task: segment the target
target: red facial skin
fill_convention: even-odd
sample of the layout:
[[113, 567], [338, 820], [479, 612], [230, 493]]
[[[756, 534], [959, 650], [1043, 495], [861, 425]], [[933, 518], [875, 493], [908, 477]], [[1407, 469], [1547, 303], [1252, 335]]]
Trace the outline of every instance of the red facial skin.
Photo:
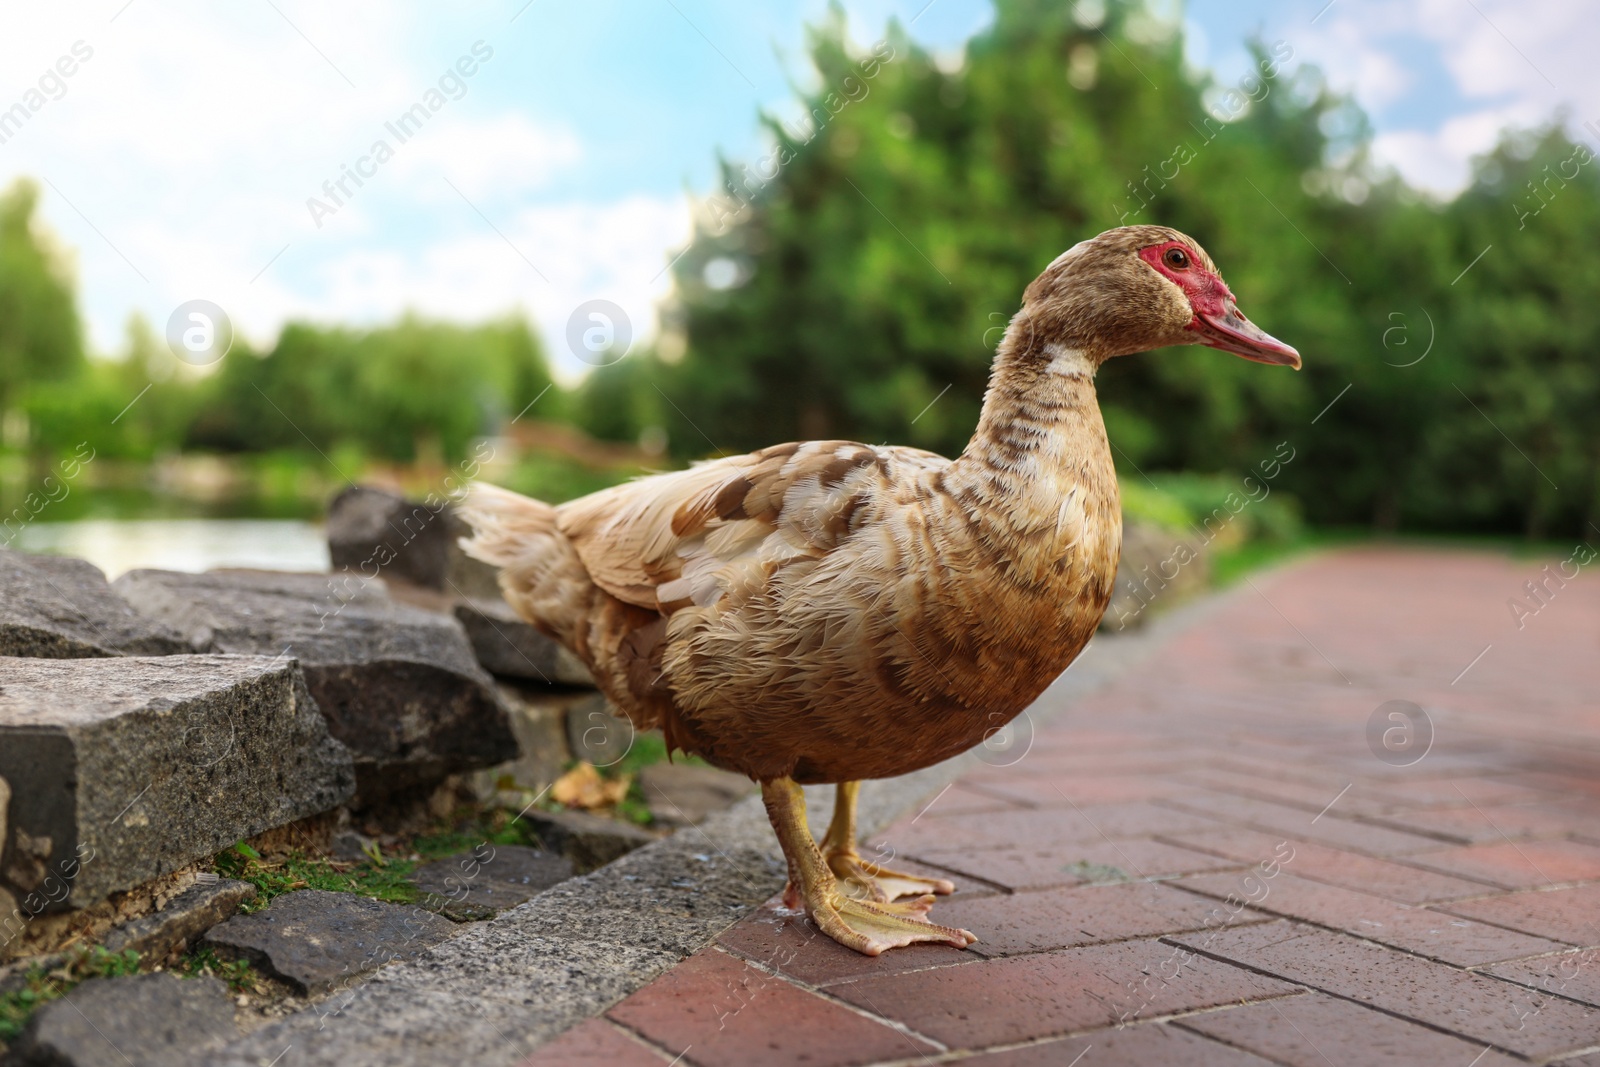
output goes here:
[[[1234, 296], [1220, 276], [1202, 267], [1193, 250], [1180, 241], [1173, 240], [1139, 249], [1139, 256], [1155, 270], [1178, 286], [1189, 300], [1193, 316], [1186, 329], [1196, 334], [1198, 343], [1233, 353], [1257, 362], [1300, 368], [1301, 362], [1296, 350], [1259, 329], [1238, 310]], [[1181, 249], [1189, 261], [1183, 268], [1173, 268], [1163, 259], [1170, 249]]]
[[[1220, 276], [1201, 267], [1197, 255], [1182, 242], [1175, 240], [1141, 249], [1138, 254], [1156, 270], [1183, 289], [1197, 315], [1209, 315], [1219, 318], [1226, 313], [1227, 306], [1235, 304], [1235, 298]], [[1180, 248], [1189, 259], [1189, 267], [1175, 271], [1161, 259], [1172, 248]]]

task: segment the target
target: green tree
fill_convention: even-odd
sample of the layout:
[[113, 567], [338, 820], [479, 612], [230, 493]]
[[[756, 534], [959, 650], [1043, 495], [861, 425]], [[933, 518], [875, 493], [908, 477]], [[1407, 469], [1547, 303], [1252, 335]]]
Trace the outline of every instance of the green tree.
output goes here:
[[11, 411], [21, 387], [33, 382], [66, 379], [81, 371], [83, 363], [82, 333], [67, 259], [41, 231], [35, 218], [39, 189], [29, 181], [18, 181], [0, 196], [0, 418]]
[[380, 458], [401, 461], [463, 457], [473, 436], [491, 434], [552, 383], [540, 346], [524, 321], [515, 317], [471, 328], [407, 317], [393, 325], [368, 331], [294, 323], [285, 327], [272, 351], [261, 356], [238, 347], [225, 358], [218, 374], [206, 387], [207, 398], [187, 438], [191, 446], [233, 451], [279, 448], [331, 450], [346, 445]]
[[[1514, 135], [1481, 166], [1473, 188], [1450, 204], [1436, 205], [1370, 163], [1368, 119], [1279, 41], [1256, 44], [1254, 71], [1228, 86], [1186, 69], [1179, 32], [1133, 0], [1108, 0], [1089, 22], [1083, 5], [997, 0], [993, 27], [970, 42], [960, 67], [940, 66], [893, 25], [876, 49], [853, 51], [837, 11], [814, 32], [810, 49], [821, 87], [800, 100], [811, 120], [797, 125], [766, 117], [775, 151], [750, 165], [723, 164], [725, 192], [712, 199], [678, 268], [673, 320], [682, 324], [688, 354], [661, 374], [673, 444], [687, 454], [740, 450], [788, 438], [840, 436], [911, 443], [954, 454], [974, 426], [993, 347], [1028, 281], [1064, 248], [1122, 222], [1163, 222], [1195, 235], [1217, 259], [1250, 315], [1303, 350], [1304, 374], [1272, 373], [1209, 350], [1186, 347], [1113, 362], [1100, 371], [1100, 397], [1124, 478], [1164, 470], [1248, 473], [1287, 440], [1296, 453], [1276, 487], [1298, 495], [1312, 521], [1412, 528], [1574, 533], [1597, 514], [1596, 323], [1598, 164], [1554, 130]], [[1486, 246], [1495, 252], [1460, 275]]]

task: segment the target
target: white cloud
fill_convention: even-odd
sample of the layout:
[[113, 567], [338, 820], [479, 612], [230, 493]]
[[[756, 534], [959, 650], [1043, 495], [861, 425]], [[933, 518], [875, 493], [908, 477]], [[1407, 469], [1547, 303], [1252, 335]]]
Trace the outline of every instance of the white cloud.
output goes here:
[[[23, 175], [45, 180], [41, 210], [46, 224], [79, 253], [80, 289], [94, 347], [105, 352], [120, 347], [125, 316], [137, 309], [160, 328], [173, 307], [195, 296], [213, 299], [227, 309], [244, 337], [268, 344], [288, 317], [375, 323], [410, 308], [459, 321], [528, 307], [552, 342], [579, 291], [614, 292], [646, 335], [654, 329], [651, 298], [665, 293], [667, 278], [648, 285], [668, 244], [687, 238], [687, 208], [668, 201], [633, 196], [610, 204], [551, 201], [549, 183], [581, 161], [584, 145], [556, 118], [522, 102], [499, 108], [487, 83], [512, 56], [502, 47], [403, 145], [383, 126], [420, 99], [478, 37], [469, 31], [437, 32], [416, 12], [379, 4], [321, 5], [283, 0], [220, 11], [193, 0], [175, 5], [109, 0], [83, 10], [37, 6], [11, 13], [0, 43], [0, 70], [23, 73], [0, 86], [0, 106], [7, 106], [79, 39], [92, 51], [59, 100], [50, 102], [0, 149], [0, 184]], [[383, 137], [395, 156], [316, 227], [305, 203]], [[552, 278], [541, 282], [474, 210], [481, 210]]]
[[1285, 21], [1279, 30], [1293, 41], [1299, 58], [1321, 65], [1336, 88], [1353, 93], [1361, 106], [1378, 115], [1415, 93], [1439, 95], [1443, 87], [1425, 85], [1417, 71], [1431, 49], [1467, 108], [1428, 124], [1380, 125], [1373, 151], [1379, 162], [1394, 166], [1409, 181], [1446, 197], [1460, 190], [1470, 178], [1470, 158], [1492, 148], [1505, 125], [1530, 125], [1547, 121], [1564, 107], [1576, 118], [1574, 133], [1585, 119], [1600, 118], [1600, 84], [1591, 76], [1596, 37], [1593, 5], [1579, 0], [1553, 0], [1533, 5], [1511, 0], [1403, 0], [1344, 0], [1319, 17], [1314, 33]]
[[[372, 248], [356, 248], [318, 263], [311, 271], [311, 287], [318, 294], [314, 302], [298, 304], [298, 313], [322, 319], [371, 323], [391, 318], [408, 309], [456, 321], [480, 320], [520, 309], [531, 314], [540, 331], [554, 370], [566, 381], [575, 380], [588, 367], [569, 351], [564, 338], [567, 321], [579, 304], [596, 298], [614, 301], [629, 315], [636, 342], [646, 342], [656, 332], [655, 306], [670, 290], [669, 253], [688, 242], [691, 215], [684, 199], [632, 196], [613, 203], [559, 202], [526, 209], [499, 225], [504, 239], [462, 204], [450, 236], [433, 243], [419, 256]], [[283, 296], [262, 306], [261, 321], [272, 324], [283, 312]]]

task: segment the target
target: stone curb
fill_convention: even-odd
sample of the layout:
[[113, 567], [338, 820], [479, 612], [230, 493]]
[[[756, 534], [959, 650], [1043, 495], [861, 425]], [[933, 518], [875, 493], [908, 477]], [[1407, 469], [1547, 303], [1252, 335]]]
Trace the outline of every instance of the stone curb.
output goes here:
[[[685, 828], [591, 873], [559, 884], [509, 912], [431, 948], [416, 959], [386, 967], [367, 980], [205, 1056], [204, 1063], [218, 1067], [379, 1067], [405, 1067], [470, 1062], [476, 1067], [514, 1066], [556, 1035], [598, 1014], [698, 950], [783, 888], [785, 869], [759, 797], [752, 797], [696, 827]], [[1074, 704], [1134, 668], [1169, 639], [1247, 589], [1212, 594], [1174, 609], [1130, 635], [1100, 635], [1019, 721], [1019, 731], [1070, 710]], [[864, 782], [857, 816], [863, 840], [935, 798], [948, 784], [972, 769], [998, 761], [972, 752], [901, 778]], [[824, 825], [833, 801], [830, 787], [807, 789], [813, 828]]]

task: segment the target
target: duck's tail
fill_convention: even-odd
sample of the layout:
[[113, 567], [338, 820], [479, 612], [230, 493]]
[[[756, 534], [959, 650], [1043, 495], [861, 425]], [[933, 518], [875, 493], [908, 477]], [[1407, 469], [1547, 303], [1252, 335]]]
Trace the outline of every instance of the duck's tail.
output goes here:
[[549, 504], [487, 483], [474, 483], [461, 503], [456, 506], [456, 513], [472, 529], [472, 537], [462, 537], [460, 545], [469, 556], [499, 568], [510, 567], [521, 561], [541, 542], [553, 536], [558, 536], [555, 508]]
[[474, 531], [459, 542], [467, 555], [496, 567], [505, 599], [522, 617], [587, 660], [585, 622], [595, 589], [571, 542], [560, 531], [554, 506], [492, 485], [475, 482], [455, 512]]

